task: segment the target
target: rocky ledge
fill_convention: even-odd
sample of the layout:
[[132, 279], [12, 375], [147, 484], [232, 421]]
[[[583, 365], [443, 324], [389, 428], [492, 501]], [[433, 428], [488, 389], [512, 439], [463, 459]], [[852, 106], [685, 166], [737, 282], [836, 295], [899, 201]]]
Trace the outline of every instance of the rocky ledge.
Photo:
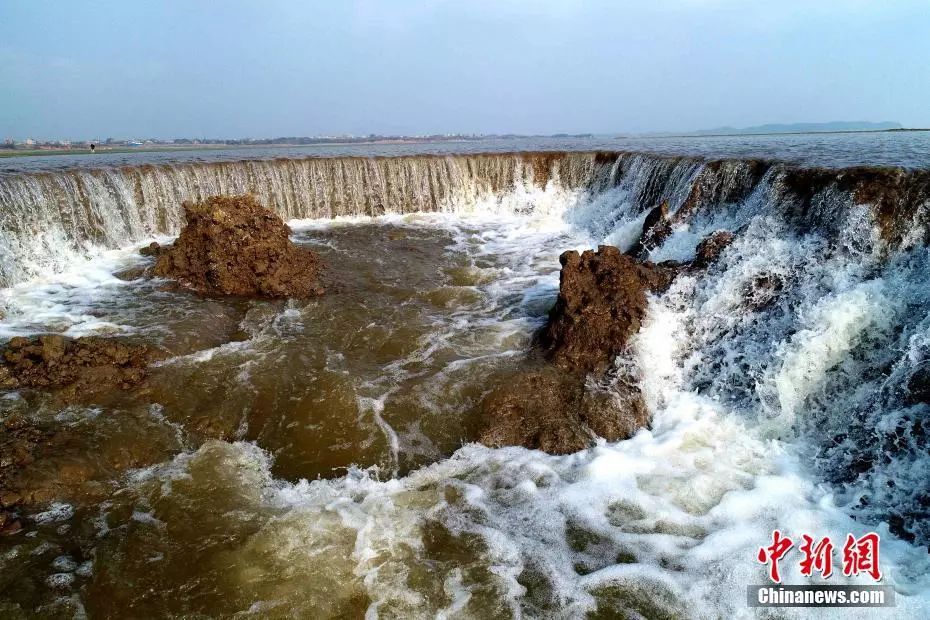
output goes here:
[[[508, 375], [482, 401], [480, 411], [482, 421], [481, 442], [494, 447], [517, 445], [557, 454], [566, 454], [591, 446], [598, 436], [610, 441], [626, 439], [649, 423], [648, 411], [639, 388], [635, 369], [631, 363], [617, 364], [617, 358], [629, 360], [629, 341], [639, 330], [646, 315], [649, 294], [665, 291], [679, 273], [707, 268], [716, 261], [734, 237], [728, 231], [717, 231], [706, 238], [697, 246], [695, 259], [687, 263], [670, 262], [655, 264], [622, 252], [616, 247], [600, 245], [597, 251], [562, 253], [559, 296], [539, 337], [540, 361], [528, 360], [528, 367]], [[652, 232], [665, 215], [661, 207], [658, 215], [645, 223], [643, 237], [649, 237], [646, 244], [637, 244], [631, 254], [642, 254], [653, 238]]]
[[59, 335], [44, 335], [30, 338], [20, 337], [12, 338], [0, 352], [0, 389], [12, 390], [26, 388], [49, 390], [64, 390], [74, 397], [116, 387], [126, 389], [140, 383], [145, 377], [148, 364], [164, 356], [159, 350], [144, 344], [135, 344], [118, 339], [98, 337], [67, 338]]
[[[163, 351], [144, 344], [136, 344], [119, 339], [96, 337], [68, 338], [58, 335], [44, 335], [30, 338], [16, 336], [0, 349], [0, 390], [32, 390], [51, 393], [57, 406], [91, 402], [115, 390], [128, 390], [141, 384], [147, 376], [149, 364], [164, 357]], [[53, 466], [48, 459], [61, 454], [69, 443], [72, 433], [67, 425], [48, 423], [42, 425], [17, 413], [4, 417], [0, 426], [0, 535], [15, 534], [22, 528], [16, 506], [47, 502], [77, 490], [82, 467], [64, 464], [56, 476], [43, 475]]]
[[554, 454], [568, 454], [588, 447], [600, 436], [612, 442], [627, 438], [649, 423], [648, 412], [639, 389], [627, 374], [619, 373], [607, 380], [597, 380], [572, 371], [567, 372], [550, 363], [534, 369], [524, 369], [506, 377], [482, 401], [480, 413], [482, 422], [481, 443], [494, 447], [517, 445]]
[[539, 338], [542, 357], [539, 367], [525, 369], [507, 377], [485, 397], [481, 405], [483, 428], [479, 441], [492, 446], [519, 445], [556, 454], [565, 454], [589, 447], [598, 436], [613, 442], [627, 438], [649, 422], [646, 406], [631, 369], [615, 367], [614, 360], [624, 353], [630, 338], [639, 330], [647, 309], [647, 293], [665, 290], [678, 272], [678, 265], [657, 265], [636, 260], [612, 246], [600, 246], [597, 251], [562, 253], [559, 297]]
[[154, 244], [142, 249], [144, 254], [158, 257], [151, 273], [157, 276], [173, 279], [185, 287], [206, 294], [277, 298], [314, 296], [324, 292], [319, 280], [323, 265], [317, 255], [310, 250], [298, 247], [289, 238], [290, 230], [278, 215], [262, 206], [250, 195], [237, 196], [213, 196], [200, 203], [184, 202], [186, 224], [176, 241], [170, 248], [162, 248]]
[[560, 290], [557, 300], [549, 315], [549, 321], [540, 336], [548, 360], [563, 368], [602, 375], [622, 351], [631, 336], [638, 332], [647, 309], [647, 293], [665, 291], [678, 272], [678, 264], [656, 264], [639, 261], [622, 253], [617, 247], [601, 245], [596, 251], [588, 250], [580, 254], [574, 250], [561, 254]]

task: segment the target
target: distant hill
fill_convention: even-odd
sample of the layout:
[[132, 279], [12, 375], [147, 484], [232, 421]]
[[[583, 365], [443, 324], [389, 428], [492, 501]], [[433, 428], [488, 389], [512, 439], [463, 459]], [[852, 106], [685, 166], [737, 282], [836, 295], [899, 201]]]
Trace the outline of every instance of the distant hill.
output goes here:
[[860, 131], [873, 131], [899, 129], [903, 128], [899, 122], [834, 121], [822, 123], [803, 123], [767, 124], [743, 128], [723, 127], [713, 129], [701, 130], [688, 133], [696, 135], [764, 134], [801, 133]]

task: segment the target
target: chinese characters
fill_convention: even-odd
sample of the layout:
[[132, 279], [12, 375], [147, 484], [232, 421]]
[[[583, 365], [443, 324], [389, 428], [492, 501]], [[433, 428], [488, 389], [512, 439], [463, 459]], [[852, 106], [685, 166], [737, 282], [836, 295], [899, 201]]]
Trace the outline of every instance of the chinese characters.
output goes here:
[[[877, 582], [882, 578], [879, 562], [879, 548], [880, 538], [878, 534], [871, 532], [857, 538], [849, 533], [842, 548], [842, 574], [847, 577], [867, 575]], [[833, 575], [833, 561], [834, 545], [830, 537], [824, 537], [818, 540], [804, 533], [798, 549], [802, 557], [799, 562], [800, 572], [803, 576], [810, 577], [816, 573], [825, 579]], [[769, 578], [776, 583], [781, 583], [781, 574], [779, 564], [795, 545], [794, 541], [776, 529], [772, 535], [772, 541], [770, 545], [758, 549], [757, 559], [760, 563], [768, 565]]]

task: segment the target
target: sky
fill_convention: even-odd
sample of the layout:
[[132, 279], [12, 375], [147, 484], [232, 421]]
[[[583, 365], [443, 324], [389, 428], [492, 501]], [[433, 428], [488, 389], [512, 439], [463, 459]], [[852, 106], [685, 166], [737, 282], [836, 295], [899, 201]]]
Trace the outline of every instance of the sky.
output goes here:
[[897, 121], [907, 126], [930, 127], [930, 2], [924, 0], [649, 0], [644, 2], [547, 0], [391, 1], [384, 0], [140, 1], [0, 0], [0, 137], [48, 139], [123, 138], [234, 138], [348, 134], [515, 133], [526, 134], [679, 131], [773, 123], [843, 120]]

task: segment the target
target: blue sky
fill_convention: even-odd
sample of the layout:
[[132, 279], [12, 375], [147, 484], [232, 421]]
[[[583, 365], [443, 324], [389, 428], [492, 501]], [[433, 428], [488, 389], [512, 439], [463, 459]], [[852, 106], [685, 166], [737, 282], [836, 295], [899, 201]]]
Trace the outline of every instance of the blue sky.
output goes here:
[[759, 2], [728, 0], [571, 1], [489, 0], [412, 2], [368, 0], [308, 1], [94, 1], [0, 0], [0, 136], [47, 138], [126, 137], [255, 137], [352, 133], [604, 133], [683, 130], [768, 123], [840, 120], [894, 120], [909, 126], [930, 126], [930, 3], [925, 0], [784, 0]]

